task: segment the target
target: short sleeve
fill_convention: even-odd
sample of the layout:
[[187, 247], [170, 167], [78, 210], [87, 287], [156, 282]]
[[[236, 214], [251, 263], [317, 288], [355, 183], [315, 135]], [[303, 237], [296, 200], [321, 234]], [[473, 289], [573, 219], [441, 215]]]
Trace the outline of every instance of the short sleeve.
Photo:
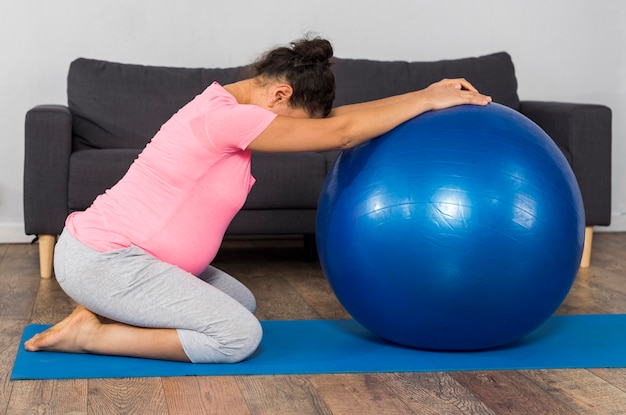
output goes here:
[[261, 134], [275, 118], [276, 114], [258, 106], [239, 104], [232, 95], [220, 87], [217, 94], [212, 94], [208, 96], [206, 108], [200, 115], [191, 121], [194, 135], [206, 145], [220, 152], [229, 152], [245, 150], [251, 142]]

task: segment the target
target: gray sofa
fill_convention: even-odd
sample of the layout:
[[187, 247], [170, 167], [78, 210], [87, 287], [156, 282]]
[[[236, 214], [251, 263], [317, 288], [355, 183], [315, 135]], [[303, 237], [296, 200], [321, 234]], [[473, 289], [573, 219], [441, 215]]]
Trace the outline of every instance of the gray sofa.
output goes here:
[[[96, 196], [115, 184], [123, 175], [141, 150], [167, 119], [214, 80], [224, 84], [238, 80], [242, 68], [200, 69], [157, 67], [123, 64], [80, 58], [71, 63], [67, 81], [68, 105], [40, 105], [27, 112], [25, 128], [24, 203], [25, 233], [39, 236], [41, 273], [44, 278], [51, 275], [54, 242], [69, 212], [86, 209]], [[585, 204], [589, 253], [592, 226], [608, 225], [610, 220], [611, 156], [611, 110], [605, 106], [565, 103], [520, 101], [517, 94], [517, 82], [511, 57], [505, 52], [480, 57], [433, 62], [387, 62], [367, 60], [337, 59], [334, 65], [337, 83], [336, 105], [360, 102], [422, 88], [443, 78], [464, 77], [496, 101], [522, 112], [544, 128], [560, 147], [572, 166], [580, 186]], [[337, 153], [309, 153], [291, 154], [253, 154], [252, 173], [258, 179], [242, 211], [234, 219], [227, 232], [232, 235], [303, 235], [306, 256], [313, 256], [317, 200], [326, 174]]]

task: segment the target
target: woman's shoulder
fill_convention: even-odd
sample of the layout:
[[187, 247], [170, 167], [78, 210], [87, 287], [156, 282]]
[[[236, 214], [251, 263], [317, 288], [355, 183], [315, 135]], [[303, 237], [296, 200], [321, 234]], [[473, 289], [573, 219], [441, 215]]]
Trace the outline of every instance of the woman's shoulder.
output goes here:
[[222, 99], [232, 103], [237, 104], [237, 100], [235, 98], [226, 88], [216, 81], [213, 81], [200, 95], [200, 96], [211, 99]]
[[226, 108], [237, 105], [237, 102], [233, 96], [217, 82], [213, 82], [184, 106], [177, 111], [176, 118], [180, 119], [187, 118], [193, 118], [207, 114], [207, 112], [215, 112], [223, 108]]

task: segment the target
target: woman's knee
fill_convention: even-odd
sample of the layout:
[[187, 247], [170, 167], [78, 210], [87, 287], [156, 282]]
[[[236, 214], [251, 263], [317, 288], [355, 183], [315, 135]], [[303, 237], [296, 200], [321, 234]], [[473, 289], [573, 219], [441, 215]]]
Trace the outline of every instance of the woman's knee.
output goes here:
[[227, 345], [225, 351], [226, 363], [235, 363], [240, 362], [248, 358], [257, 350], [263, 335], [262, 328], [260, 323], [256, 318], [250, 321], [247, 327], [242, 327], [240, 331], [241, 337], [234, 340], [231, 344]]
[[230, 325], [219, 333], [204, 333], [195, 331], [179, 330], [179, 337], [186, 353], [190, 360], [195, 363], [235, 363], [243, 361], [254, 353], [260, 344], [263, 335], [261, 326], [259, 322], [254, 316], [250, 315], [250, 318]]

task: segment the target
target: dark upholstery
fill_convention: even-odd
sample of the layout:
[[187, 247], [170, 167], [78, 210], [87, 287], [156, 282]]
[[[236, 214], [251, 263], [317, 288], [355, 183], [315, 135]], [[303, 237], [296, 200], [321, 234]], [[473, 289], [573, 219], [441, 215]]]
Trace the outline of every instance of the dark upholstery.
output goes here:
[[585, 207], [586, 226], [595, 225], [609, 226], [611, 213], [611, 143], [612, 113], [606, 106], [565, 103], [529, 101], [523, 101], [521, 105], [521, 112], [543, 128], [556, 143], [565, 155], [569, 162], [576, 176], [582, 195]]
[[[24, 189], [25, 230], [27, 234], [59, 234], [69, 212], [87, 208], [96, 196], [115, 184], [124, 174], [138, 154], [165, 121], [214, 80], [224, 84], [239, 80], [242, 68], [212, 69], [169, 68], [122, 64], [86, 59], [78, 59], [71, 64], [67, 81], [68, 105], [37, 106], [26, 113]], [[535, 121], [551, 135], [571, 163], [582, 190], [585, 205], [587, 225], [609, 225], [610, 216], [611, 110], [599, 105], [529, 102], [519, 101], [513, 64], [508, 53], [499, 53], [481, 57], [435, 62], [384, 62], [367, 60], [337, 59], [334, 68], [337, 80], [337, 105], [360, 102], [422, 88], [445, 77], [465, 77], [483, 92], [492, 95], [495, 101], [521, 111]], [[311, 153], [290, 154], [253, 154], [252, 171], [257, 180], [243, 209], [235, 218], [228, 230], [228, 234], [314, 234], [317, 199], [325, 176], [337, 152]]]
[[224, 84], [234, 82], [239, 79], [241, 68], [219, 69], [199, 69], [152, 67], [115, 63], [85, 59], [78, 59], [71, 63], [67, 83], [68, 105], [73, 117], [73, 133], [74, 151], [93, 148], [99, 149], [128, 148], [142, 149], [163, 124], [179, 109], [201, 92], [215, 79]]
[[385, 62], [366, 60], [340, 59], [335, 66], [335, 72], [337, 84], [337, 95], [335, 103], [337, 106], [387, 97], [424, 88], [444, 78], [466, 78], [482, 92], [492, 96], [494, 101], [518, 110], [520, 104], [517, 92], [517, 82], [512, 61], [509, 55], [505, 53], [499, 53], [476, 58], [471, 58], [433, 62]]

